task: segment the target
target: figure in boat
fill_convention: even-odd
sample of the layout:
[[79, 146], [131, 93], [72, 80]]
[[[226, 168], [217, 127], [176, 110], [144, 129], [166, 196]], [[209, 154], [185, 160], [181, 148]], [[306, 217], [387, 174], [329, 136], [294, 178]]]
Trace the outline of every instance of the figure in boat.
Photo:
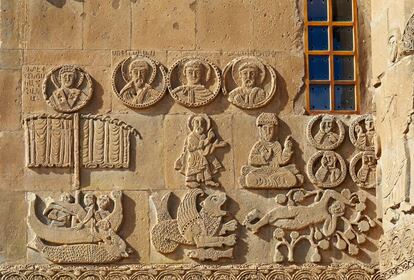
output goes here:
[[[62, 194], [59, 201], [55, 201], [50, 198], [46, 199], [46, 207], [42, 213], [48, 222], [47, 224], [42, 222], [36, 215], [36, 200], [37, 196], [33, 194], [29, 194], [30, 207], [28, 219], [29, 225], [35, 236], [34, 240], [28, 246], [38, 251], [48, 259], [57, 263], [106, 263], [115, 261], [128, 256], [127, 247], [125, 242], [117, 233], [122, 221], [122, 205], [121, 201], [122, 193], [118, 191], [111, 193], [111, 198], [107, 195], [103, 195], [99, 196], [97, 201], [95, 195], [91, 193], [84, 194], [82, 204], [79, 202], [80, 198], [80, 194], [78, 191], [76, 201], [70, 194], [66, 193]], [[48, 245], [50, 243], [58, 245]]]
[[276, 115], [272, 113], [261, 113], [257, 119], [256, 123], [258, 127], [260, 139], [254, 145], [249, 156], [248, 165], [242, 167], [240, 182], [243, 187], [248, 188], [279, 188], [283, 189], [290, 188], [303, 184], [305, 178], [299, 172], [294, 164], [287, 165], [291, 158], [293, 153], [293, 145], [291, 136], [287, 137], [283, 147], [278, 141], [273, 139], [277, 132], [278, 120]]

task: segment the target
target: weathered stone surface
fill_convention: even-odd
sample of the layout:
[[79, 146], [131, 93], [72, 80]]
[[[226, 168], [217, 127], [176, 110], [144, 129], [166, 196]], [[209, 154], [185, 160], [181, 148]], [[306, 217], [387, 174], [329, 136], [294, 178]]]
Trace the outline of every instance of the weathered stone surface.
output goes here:
[[2, 101], [0, 112], [0, 130], [10, 131], [11, 130], [19, 130], [21, 126], [20, 122], [21, 102], [20, 98], [21, 94], [21, 75], [20, 71], [16, 70], [0, 70], [0, 98]]

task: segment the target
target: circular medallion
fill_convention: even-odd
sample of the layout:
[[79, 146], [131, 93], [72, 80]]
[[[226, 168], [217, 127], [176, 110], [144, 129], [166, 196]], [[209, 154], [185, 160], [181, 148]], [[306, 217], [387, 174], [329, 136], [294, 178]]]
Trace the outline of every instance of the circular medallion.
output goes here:
[[340, 155], [332, 151], [318, 151], [310, 158], [307, 164], [307, 173], [310, 180], [315, 186], [326, 189], [336, 187], [342, 183], [345, 179], [347, 170], [345, 161]]

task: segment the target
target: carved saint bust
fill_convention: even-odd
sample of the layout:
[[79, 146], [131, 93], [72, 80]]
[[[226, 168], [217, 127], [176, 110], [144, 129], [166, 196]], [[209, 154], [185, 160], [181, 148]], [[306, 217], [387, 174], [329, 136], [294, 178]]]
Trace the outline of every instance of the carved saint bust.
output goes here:
[[273, 69], [267, 64], [255, 57], [240, 57], [230, 62], [226, 67], [224, 71], [224, 82], [223, 91], [228, 94], [228, 100], [233, 104], [244, 109], [252, 109], [261, 107], [265, 105], [270, 101], [274, 94], [276, 86], [276, 75]]
[[[311, 120], [308, 124], [306, 133], [308, 140], [312, 145], [318, 149], [327, 150], [332, 150], [338, 147], [343, 141], [345, 137], [345, 130], [342, 122], [336, 117], [329, 115], [318, 115], [311, 119]], [[319, 122], [319, 125], [316, 124]]]
[[221, 82], [218, 70], [214, 65], [204, 59], [196, 58], [189, 58], [177, 61], [170, 70], [170, 82], [169, 86], [172, 97], [178, 102], [188, 107], [196, 107], [204, 105], [211, 102], [217, 95], [219, 91]]
[[242, 167], [240, 182], [243, 187], [250, 188], [291, 188], [302, 184], [305, 178], [299, 172], [294, 164], [287, 165], [291, 158], [293, 153], [293, 145], [291, 136], [287, 137], [283, 146], [277, 141], [272, 138], [277, 134], [278, 119], [275, 114], [269, 113], [262, 113], [257, 119], [256, 123], [258, 127], [260, 139], [256, 142], [250, 152], [248, 165]]
[[52, 106], [56, 110], [60, 112], [73, 112], [78, 110], [86, 105], [92, 95], [92, 82], [90, 76], [79, 67], [72, 65], [64, 65], [53, 69], [47, 74], [43, 84], [43, 94], [48, 104]]
[[131, 56], [121, 61], [114, 70], [113, 79], [113, 90], [121, 101], [126, 105], [135, 108], [143, 108], [151, 106], [160, 100], [164, 95], [166, 89], [165, 80], [166, 73], [163, 67], [156, 61], [148, 57], [142, 56]]

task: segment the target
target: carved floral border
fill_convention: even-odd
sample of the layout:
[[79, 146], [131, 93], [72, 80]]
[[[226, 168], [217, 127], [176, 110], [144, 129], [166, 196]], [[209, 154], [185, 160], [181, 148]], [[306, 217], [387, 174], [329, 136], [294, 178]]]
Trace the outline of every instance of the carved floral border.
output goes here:
[[384, 280], [377, 267], [373, 266], [356, 264], [333, 264], [328, 266], [314, 265], [309, 264], [301, 266], [285, 266], [273, 264], [265, 265], [252, 265], [247, 264], [243, 265], [153, 265], [149, 266], [133, 265], [109, 266], [71, 266], [49, 265], [4, 265], [0, 266], [0, 280], [76, 280], [125, 280], [129, 279], [138, 280], [250, 280], [329, 280], [333, 279], [346, 280]]

